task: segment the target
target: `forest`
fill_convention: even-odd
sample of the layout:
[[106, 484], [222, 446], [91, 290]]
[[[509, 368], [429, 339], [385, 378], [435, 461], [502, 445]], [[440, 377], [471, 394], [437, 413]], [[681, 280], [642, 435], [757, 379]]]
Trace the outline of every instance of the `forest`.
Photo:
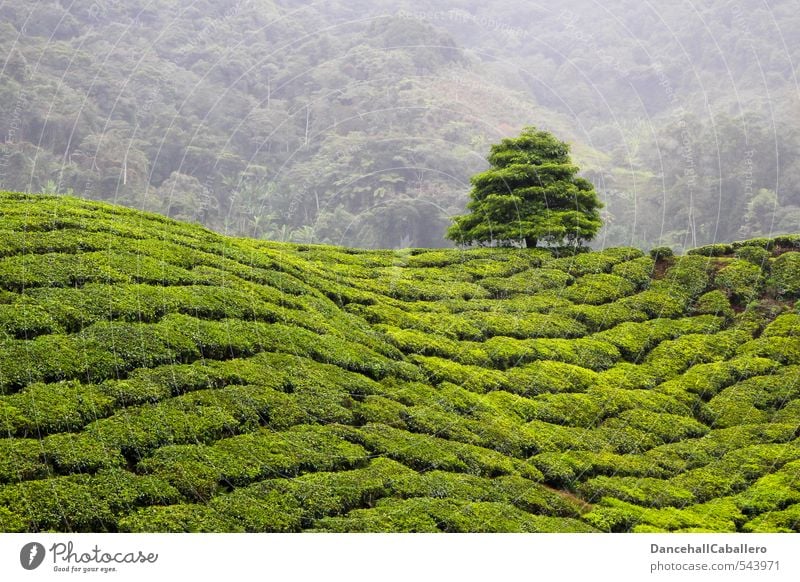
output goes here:
[[605, 206], [595, 248], [667, 246], [676, 251], [708, 244], [800, 231], [800, 108], [795, 64], [800, 60], [800, 17], [793, 2], [702, 0], [689, 4], [658, 6], [620, 0], [611, 6], [576, 0], [566, 8], [518, 2], [482, 3], [471, 0], [328, 1], [299, 3], [282, 0], [156, 0], [146, 3], [111, 0], [51, 1], [2, 3], [0, 17], [0, 189], [76, 196], [121, 204], [204, 225], [218, 232], [269, 240], [379, 248], [452, 246], [443, 236], [452, 217], [464, 211], [471, 175], [486, 169], [489, 146], [531, 124], [550, 130], [572, 145], [573, 156]]

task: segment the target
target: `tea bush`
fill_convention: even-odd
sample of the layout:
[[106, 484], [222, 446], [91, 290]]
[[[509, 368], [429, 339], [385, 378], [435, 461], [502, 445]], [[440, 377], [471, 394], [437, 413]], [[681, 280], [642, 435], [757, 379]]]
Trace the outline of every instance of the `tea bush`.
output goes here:
[[9, 532], [168, 531], [247, 532], [346, 531], [694, 532], [783, 531], [797, 529], [800, 398], [796, 267], [800, 238], [791, 235], [702, 247], [681, 258], [658, 248], [650, 256], [631, 248], [602, 250], [496, 248], [375, 251], [230, 238], [155, 215], [71, 198], [0, 193], [0, 530]]
[[770, 281], [780, 295], [796, 298], [800, 297], [800, 252], [786, 252], [775, 259], [771, 266], [772, 276]]
[[735, 260], [727, 266], [723, 268], [716, 274], [715, 282], [721, 289], [725, 291], [736, 301], [742, 303], [748, 302], [759, 295], [763, 277], [762, 272], [760, 267], [744, 260]]

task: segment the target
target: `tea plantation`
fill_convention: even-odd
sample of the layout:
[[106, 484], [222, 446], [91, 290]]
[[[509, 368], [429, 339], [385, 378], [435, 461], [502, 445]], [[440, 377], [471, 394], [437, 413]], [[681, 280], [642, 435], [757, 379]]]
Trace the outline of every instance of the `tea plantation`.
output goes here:
[[800, 237], [787, 236], [703, 247], [679, 258], [660, 248], [649, 255], [631, 247], [575, 254], [538, 249], [368, 251], [231, 238], [151, 214], [70, 198], [0, 193], [0, 531], [197, 532], [523, 532], [800, 531], [800, 272]]

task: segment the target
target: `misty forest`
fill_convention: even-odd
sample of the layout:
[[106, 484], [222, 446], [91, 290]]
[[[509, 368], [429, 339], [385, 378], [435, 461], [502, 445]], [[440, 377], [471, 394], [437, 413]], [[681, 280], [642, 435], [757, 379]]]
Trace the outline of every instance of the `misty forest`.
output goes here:
[[452, 216], [464, 211], [471, 175], [485, 169], [488, 146], [530, 124], [545, 128], [571, 144], [574, 159], [603, 202], [603, 227], [592, 246], [671, 246], [675, 251], [710, 243], [800, 231], [800, 145], [796, 64], [800, 56], [800, 20], [795, 3], [709, 0], [661, 7], [620, 0], [611, 9], [593, 1], [575, 0], [562, 8], [519, 2], [379, 0], [300, 2], [262, 0], [125, 2], [118, 0], [77, 0], [73, 2], [5, 2], [0, 7], [0, 145], [0, 189], [67, 194], [126, 205], [205, 225], [219, 232], [263, 239], [377, 248], [452, 246], [443, 236]]

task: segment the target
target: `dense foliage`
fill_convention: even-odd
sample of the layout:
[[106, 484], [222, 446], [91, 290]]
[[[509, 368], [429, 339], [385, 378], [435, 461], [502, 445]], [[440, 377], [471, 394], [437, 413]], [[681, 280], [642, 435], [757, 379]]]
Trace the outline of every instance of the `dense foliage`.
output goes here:
[[303, 0], [150, 0], [140, 4], [113, 0], [3, 2], [0, 11], [0, 189], [75, 194], [199, 222], [218, 231], [259, 238], [378, 248], [442, 246], [450, 217], [464, 213], [472, 175], [485, 170], [488, 147], [532, 122], [574, 145], [572, 155], [605, 204], [597, 246], [681, 247], [800, 231], [800, 122], [795, 64], [800, 61], [800, 14], [791, 0], [701, 0], [691, 3], [573, 0], [561, 6], [518, 1], [438, 0]]
[[561, 256], [544, 249], [494, 248], [447, 250], [369, 251], [230, 238], [156, 215], [65, 197], [0, 193], [0, 531], [218, 531], [242, 532], [346, 531], [559, 532], [608, 531], [799, 531], [800, 315], [795, 305], [800, 285], [799, 236], [700, 248], [693, 255], [654, 259], [631, 247]]
[[447, 237], [460, 244], [483, 243], [505, 246], [524, 243], [527, 248], [536, 247], [539, 241], [556, 246], [579, 246], [593, 238], [601, 225], [599, 210], [602, 206], [591, 183], [577, 176], [578, 168], [571, 163], [568, 144], [558, 141], [551, 133], [527, 126], [518, 137], [504, 139], [501, 143], [493, 145], [488, 160], [492, 168], [471, 178], [473, 187], [467, 207], [471, 214], [454, 217], [454, 224], [448, 229]]

